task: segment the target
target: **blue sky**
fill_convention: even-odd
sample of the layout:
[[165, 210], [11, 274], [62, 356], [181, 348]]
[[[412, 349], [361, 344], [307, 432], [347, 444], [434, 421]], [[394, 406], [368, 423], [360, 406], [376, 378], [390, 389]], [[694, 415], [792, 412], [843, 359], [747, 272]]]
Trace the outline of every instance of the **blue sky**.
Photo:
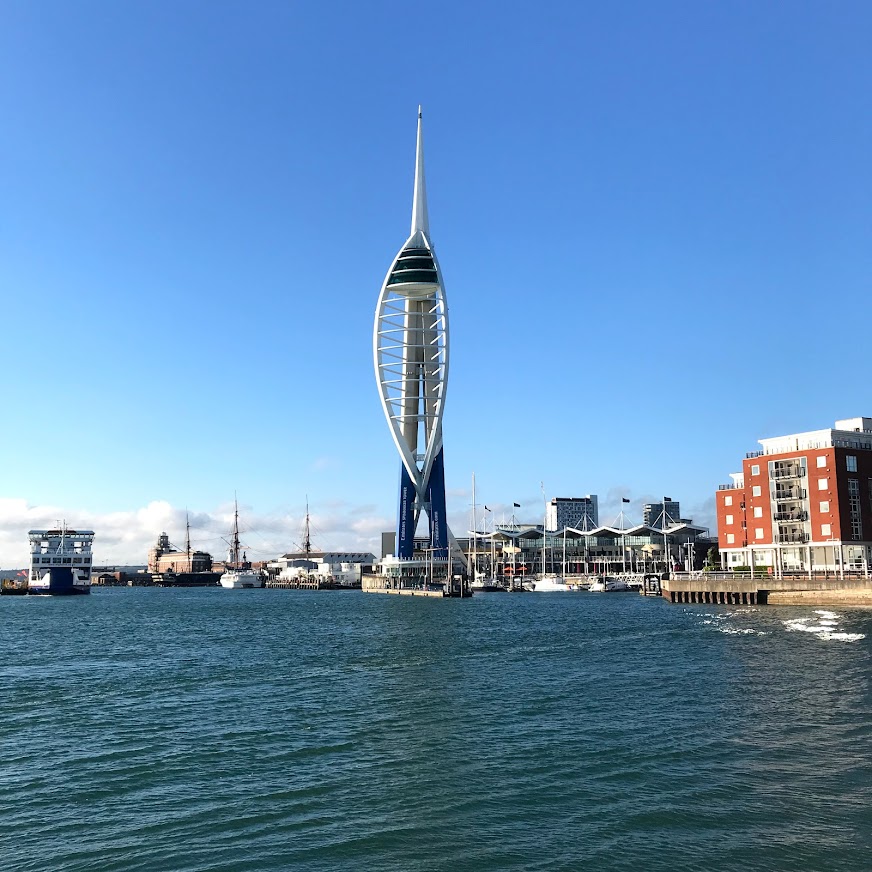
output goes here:
[[297, 542], [307, 493], [323, 547], [377, 547], [377, 532], [392, 527], [398, 463], [378, 401], [371, 361], [372, 318], [383, 274], [409, 229], [417, 105], [423, 104], [431, 231], [444, 273], [451, 317], [451, 368], [444, 427], [452, 527], [465, 530], [473, 470], [480, 500], [501, 507], [520, 501], [532, 522], [541, 516], [540, 480], [549, 496], [599, 493], [605, 522], [628, 496], [637, 521], [641, 503], [665, 492], [703, 523], [713, 523], [712, 494], [759, 438], [831, 425], [836, 418], [872, 413], [865, 324], [872, 273], [872, 52], [872, 6], [859, 2], [438, 3], [423, 14], [402, 3], [80, 2], [5, 2], [0, 10], [0, 281], [5, 343], [0, 379], [5, 415], [0, 440], [0, 567], [24, 561], [23, 530], [46, 517], [97, 528], [97, 559], [138, 562], [165, 523], [175, 541], [186, 505], [195, 513], [202, 543], [216, 542], [238, 491], [253, 546], [265, 556]]

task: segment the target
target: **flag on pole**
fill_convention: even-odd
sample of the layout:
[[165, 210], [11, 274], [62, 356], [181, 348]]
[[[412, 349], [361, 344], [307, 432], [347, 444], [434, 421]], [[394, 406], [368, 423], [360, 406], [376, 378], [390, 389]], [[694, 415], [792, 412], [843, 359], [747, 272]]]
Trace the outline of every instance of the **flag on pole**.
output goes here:
[[626, 498], [622, 498], [622, 503], [630, 503], [631, 501], [630, 499]]
[[490, 508], [485, 505], [484, 508], [485, 511], [489, 512], [493, 511]]
[[513, 502], [513, 506], [516, 507], [520, 508], [521, 506], [521, 505], [515, 502], [514, 504]]

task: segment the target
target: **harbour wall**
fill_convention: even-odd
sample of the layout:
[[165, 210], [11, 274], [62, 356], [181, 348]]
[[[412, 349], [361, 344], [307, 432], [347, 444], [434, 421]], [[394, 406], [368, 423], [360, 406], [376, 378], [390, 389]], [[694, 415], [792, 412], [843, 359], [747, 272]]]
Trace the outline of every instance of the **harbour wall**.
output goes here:
[[726, 577], [719, 575], [703, 576], [698, 577], [674, 576], [661, 582], [662, 596], [672, 603], [694, 603], [744, 605], [801, 605], [872, 606], [872, 579], [864, 577], [851, 578], [823, 577], [787, 577], [783, 578], [767, 577]]

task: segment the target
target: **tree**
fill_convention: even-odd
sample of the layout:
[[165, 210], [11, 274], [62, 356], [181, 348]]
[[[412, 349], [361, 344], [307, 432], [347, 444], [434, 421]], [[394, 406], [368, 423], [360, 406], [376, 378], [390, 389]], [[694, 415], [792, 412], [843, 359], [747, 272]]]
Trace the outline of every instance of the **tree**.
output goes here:
[[706, 556], [706, 564], [704, 569], [711, 570], [720, 568], [720, 562], [719, 549], [717, 544], [713, 544], [709, 549]]

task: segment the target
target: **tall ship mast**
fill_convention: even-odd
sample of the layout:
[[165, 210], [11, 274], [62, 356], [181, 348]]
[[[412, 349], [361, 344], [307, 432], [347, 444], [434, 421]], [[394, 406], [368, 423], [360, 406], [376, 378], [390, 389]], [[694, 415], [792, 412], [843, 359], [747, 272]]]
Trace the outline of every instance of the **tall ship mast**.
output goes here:
[[259, 571], [252, 569], [244, 551], [240, 562], [241, 546], [239, 536], [239, 517], [237, 500], [234, 498], [234, 522], [229, 546], [228, 562], [224, 573], [220, 576], [219, 583], [221, 587], [230, 589], [245, 588], [258, 588], [263, 587], [263, 576]]

